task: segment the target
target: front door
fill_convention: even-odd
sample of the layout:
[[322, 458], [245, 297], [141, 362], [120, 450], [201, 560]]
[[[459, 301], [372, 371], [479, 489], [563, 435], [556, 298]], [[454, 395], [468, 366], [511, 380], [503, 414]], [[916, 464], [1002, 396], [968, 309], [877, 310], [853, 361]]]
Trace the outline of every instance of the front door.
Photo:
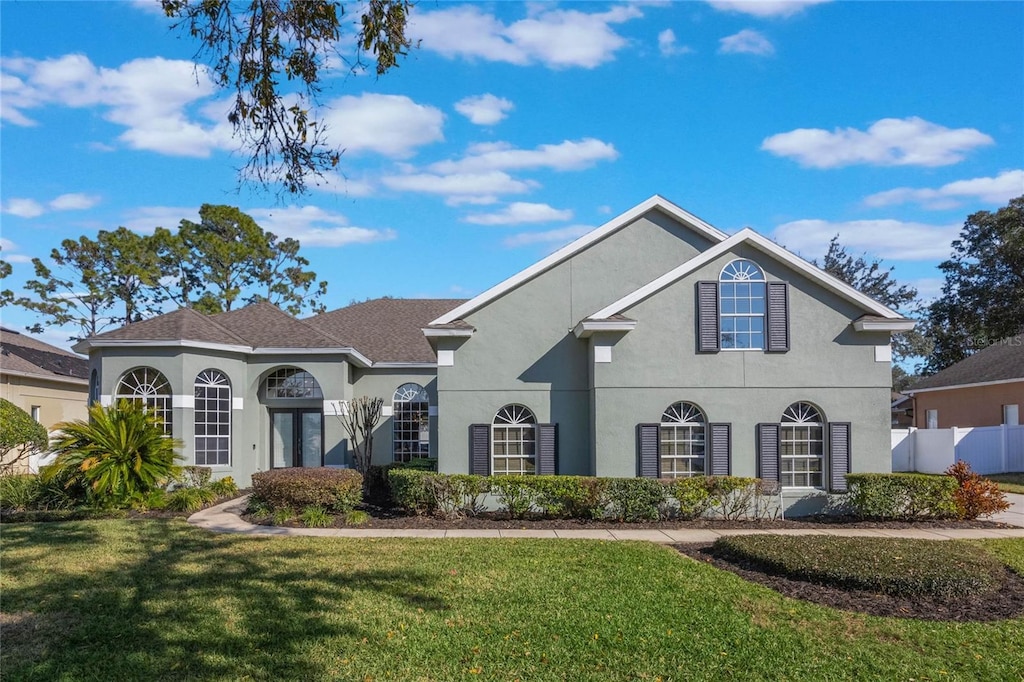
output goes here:
[[272, 468], [299, 467], [323, 467], [323, 417], [321, 409], [309, 408], [271, 409], [271, 452]]

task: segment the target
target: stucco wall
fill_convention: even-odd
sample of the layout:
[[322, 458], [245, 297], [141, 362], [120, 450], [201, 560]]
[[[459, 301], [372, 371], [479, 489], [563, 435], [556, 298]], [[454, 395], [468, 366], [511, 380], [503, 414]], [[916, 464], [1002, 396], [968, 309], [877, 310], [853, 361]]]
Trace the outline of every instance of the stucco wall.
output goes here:
[[[416, 383], [425, 388], [430, 398], [430, 406], [437, 407], [436, 371], [432, 368], [376, 368], [368, 369], [354, 368], [352, 374], [352, 397], [368, 396], [383, 398], [385, 408], [393, 408], [393, 397], [396, 389], [406, 383]], [[373, 464], [386, 464], [393, 461], [393, 433], [394, 423], [391, 416], [383, 416], [374, 432]], [[437, 456], [437, 427], [439, 416], [430, 416], [430, 448], [431, 456]]]
[[1001, 425], [1003, 417], [1002, 405], [1017, 404], [1021, 421], [1024, 423], [1024, 380], [1017, 382], [979, 387], [963, 388], [923, 392], [915, 395], [914, 418], [918, 428], [927, 428], [927, 410], [934, 409], [938, 410], [938, 428], [989, 426]]
[[87, 418], [88, 386], [52, 381], [46, 379], [8, 375], [4, 374], [0, 379], [0, 397], [4, 398], [30, 414], [32, 406], [40, 406], [39, 422], [49, 430], [56, 423]]

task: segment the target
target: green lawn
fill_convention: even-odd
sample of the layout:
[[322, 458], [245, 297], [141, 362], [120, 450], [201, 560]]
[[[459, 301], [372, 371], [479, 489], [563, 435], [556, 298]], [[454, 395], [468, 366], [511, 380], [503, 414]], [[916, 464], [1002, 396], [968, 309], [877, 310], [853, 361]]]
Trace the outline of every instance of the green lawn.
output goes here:
[[[5, 614], [0, 662], [4, 680], [150, 680], [221, 679], [292, 680], [641, 680], [758, 679], [1017, 680], [1024, 669], [1024, 619], [984, 624], [952, 624], [881, 619], [836, 611], [788, 599], [653, 544], [586, 541], [498, 540], [362, 540], [307, 538], [249, 538], [208, 534], [180, 522], [114, 520], [6, 525], [0, 528], [0, 610]], [[1024, 540], [985, 541], [984, 545], [1024, 572]]]
[[1001, 491], [1011, 493], [1024, 494], [1024, 472], [1018, 472], [1016, 473], [994, 474], [985, 477], [996, 482], [997, 482]]

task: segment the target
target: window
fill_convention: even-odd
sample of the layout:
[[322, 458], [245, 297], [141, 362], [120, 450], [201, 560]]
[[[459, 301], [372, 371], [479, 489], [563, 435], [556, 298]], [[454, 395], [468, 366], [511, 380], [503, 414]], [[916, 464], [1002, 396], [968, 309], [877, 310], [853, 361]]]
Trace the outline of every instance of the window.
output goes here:
[[1019, 405], [1015, 404], [1003, 405], [1003, 418], [1002, 423], [1006, 425], [1019, 425]]
[[425, 458], [430, 456], [429, 435], [429, 396], [423, 387], [414, 383], [407, 383], [398, 388], [393, 397], [393, 456], [395, 462], [408, 462], [415, 458]]
[[496, 475], [509, 474], [533, 474], [536, 470], [536, 420], [532, 412], [526, 407], [513, 404], [500, 409], [492, 422], [492, 461], [491, 472]]
[[88, 402], [89, 406], [94, 404], [100, 402], [100, 392], [99, 379], [97, 370], [93, 369], [90, 375], [89, 394], [89, 398]]
[[661, 476], [671, 478], [705, 475], [705, 416], [696, 405], [686, 402], [678, 402], [666, 408], [661, 419], [659, 445], [660, 467]]
[[720, 349], [730, 349], [759, 350], [764, 349], [765, 309], [765, 277], [760, 268], [750, 260], [738, 259], [727, 264], [720, 275], [719, 290], [720, 314]]
[[230, 381], [221, 371], [209, 369], [202, 372], [197, 376], [194, 387], [195, 464], [201, 466], [230, 466], [232, 401]]
[[295, 368], [282, 368], [269, 375], [266, 380], [266, 398], [305, 399], [322, 399], [323, 395], [320, 386], [314, 377], [306, 371]]
[[789, 406], [783, 414], [779, 437], [780, 461], [780, 482], [783, 487], [823, 487], [824, 440], [824, 420], [819, 410], [811, 404], [804, 402], [798, 402]]
[[32, 405], [30, 410], [31, 418], [38, 423], [41, 423], [41, 406], [37, 405]]
[[152, 368], [146, 367], [140, 367], [132, 370], [123, 376], [119, 382], [114, 395], [115, 402], [123, 399], [141, 403], [162, 422], [164, 433], [168, 435], [172, 434], [172, 393], [170, 384], [162, 373]]
[[926, 429], [938, 429], [938, 409], [927, 409], [926, 412]]

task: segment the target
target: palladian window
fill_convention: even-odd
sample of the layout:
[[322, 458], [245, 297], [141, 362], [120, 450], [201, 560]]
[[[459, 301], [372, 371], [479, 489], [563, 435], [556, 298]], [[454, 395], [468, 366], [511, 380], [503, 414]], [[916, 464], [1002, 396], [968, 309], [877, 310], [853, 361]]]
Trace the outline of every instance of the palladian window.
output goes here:
[[509, 474], [534, 474], [536, 470], [536, 451], [537, 429], [534, 414], [527, 408], [521, 405], [511, 404], [500, 409], [492, 422], [492, 461], [491, 472], [496, 475]]
[[275, 371], [266, 378], [266, 398], [297, 398], [322, 399], [323, 395], [320, 386], [314, 377], [308, 372], [295, 368], [283, 368]]
[[660, 465], [660, 475], [669, 478], [696, 476], [705, 476], [705, 428], [706, 420], [702, 411], [696, 405], [686, 402], [677, 402], [667, 408], [664, 412], [661, 419], [659, 443]]
[[724, 350], [732, 349], [759, 350], [765, 347], [764, 335], [765, 325], [765, 277], [761, 269], [750, 260], [739, 259], [730, 262], [722, 270], [719, 283], [720, 323], [720, 348]]
[[125, 374], [118, 383], [114, 397], [115, 403], [120, 400], [128, 400], [143, 404], [147, 411], [155, 415], [161, 421], [165, 435], [172, 435], [172, 389], [166, 378], [161, 372], [149, 367], [138, 367]]
[[415, 458], [426, 458], [430, 456], [429, 415], [429, 397], [427, 391], [421, 386], [415, 383], [407, 383], [398, 388], [393, 397], [393, 456], [395, 462], [408, 462]]
[[824, 429], [825, 421], [820, 411], [810, 403], [799, 402], [791, 405], [785, 410], [781, 421], [779, 439], [780, 465], [780, 483], [786, 487], [813, 487], [818, 488], [823, 486], [824, 452]]

